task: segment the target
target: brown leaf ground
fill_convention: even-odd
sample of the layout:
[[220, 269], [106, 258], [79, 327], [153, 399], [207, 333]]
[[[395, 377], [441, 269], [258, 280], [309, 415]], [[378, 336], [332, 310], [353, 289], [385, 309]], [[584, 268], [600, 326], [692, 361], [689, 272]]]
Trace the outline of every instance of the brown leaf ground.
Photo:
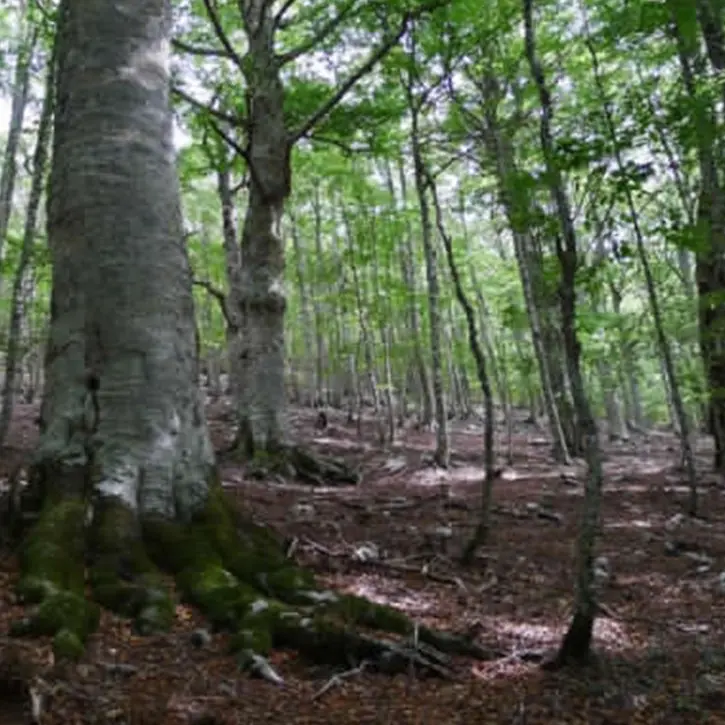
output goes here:
[[[378, 450], [372, 425], [364, 425], [362, 437], [335, 414], [327, 431], [315, 431], [313, 411], [293, 411], [292, 427], [298, 440], [362, 465], [363, 483], [357, 488], [321, 490], [287, 483], [249, 482], [233, 466], [222, 464], [223, 482], [245, 507], [294, 542], [295, 555], [329, 585], [398, 606], [420, 622], [441, 628], [474, 631], [481, 644], [501, 651], [502, 658], [488, 663], [456, 662], [457, 681], [419, 680], [415, 672], [394, 678], [362, 672], [334, 680], [335, 672], [305, 663], [292, 653], [278, 652], [271, 658], [286, 683], [281, 688], [243, 674], [226, 650], [226, 636], [215, 634], [209, 646], [194, 647], [189, 634], [204, 623], [194, 611], [179, 605], [173, 631], [160, 637], [136, 638], [126, 621], [106, 613], [80, 665], [55, 666], [48, 640], [11, 640], [5, 635], [9, 621], [24, 614], [13, 598], [17, 564], [9, 552], [0, 557], [0, 725], [29, 723], [28, 706], [16, 678], [44, 694], [43, 724], [102, 723], [164, 725], [211, 723], [454, 725], [458, 723], [663, 723], [725, 723], [725, 573], [725, 498], [725, 488], [708, 473], [708, 443], [699, 444], [703, 520], [689, 520], [679, 515], [686, 495], [677, 466], [676, 442], [666, 432], [608, 446], [601, 553], [610, 574], [601, 581], [601, 599], [606, 613], [596, 626], [596, 664], [576, 672], [546, 673], [516, 654], [554, 649], [567, 623], [572, 595], [572, 556], [581, 497], [581, 468], [562, 469], [551, 463], [542, 431], [517, 424], [512, 462], [496, 485], [495, 538], [470, 570], [461, 569], [454, 560], [474, 526], [481, 475], [481, 429], [470, 423], [455, 423], [453, 437], [454, 465], [449, 472], [435, 471], [424, 462], [433, 442], [430, 432], [405, 431], [392, 451]], [[9, 444], [0, 459], [3, 476], [33, 448], [35, 408], [19, 405]], [[229, 434], [223, 403], [209, 409], [213, 432], [218, 444]]]

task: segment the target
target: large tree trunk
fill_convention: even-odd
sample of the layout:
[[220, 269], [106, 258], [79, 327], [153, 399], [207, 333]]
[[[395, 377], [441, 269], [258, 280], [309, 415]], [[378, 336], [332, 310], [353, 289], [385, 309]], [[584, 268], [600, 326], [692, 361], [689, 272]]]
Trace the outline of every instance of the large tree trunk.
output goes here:
[[42, 434], [37, 459], [40, 466], [71, 462], [92, 468], [94, 489], [101, 498], [114, 497], [140, 514], [153, 513], [167, 517], [188, 516], [205, 500], [212, 455], [197, 384], [197, 346], [189, 264], [184, 246], [168, 98], [168, 70], [164, 64], [168, 10], [164, 1], [136, 2], [137, 12], [115, 10], [99, 0], [63, 4], [58, 39], [57, 109], [48, 208], [48, 234], [53, 266], [50, 339], [46, 359], [47, 387], [42, 409]]
[[[84, 553], [89, 541], [91, 583], [99, 602], [132, 609], [149, 629], [166, 624], [174, 611], [140, 545], [142, 528], [151, 520], [188, 520], [206, 507], [214, 461], [197, 384], [197, 347], [190, 270], [183, 241], [168, 92], [168, 4], [163, 0], [137, 0], [134, 8], [114, 6], [100, 0], [66, 1], [61, 5], [57, 41], [57, 98], [52, 165], [48, 198], [48, 236], [53, 270], [50, 330], [46, 356], [46, 386], [41, 415], [41, 435], [32, 466], [30, 492], [40, 505], [39, 520], [24, 542], [20, 591], [25, 598], [42, 602], [33, 626], [57, 637], [56, 644], [64, 653], [79, 648], [95, 621], [94, 610], [84, 599]], [[132, 597], [122, 578], [145, 581]]]
[[[56, 657], [78, 657], [83, 651], [85, 639], [98, 623], [99, 603], [133, 617], [141, 632], [167, 627], [174, 618], [174, 603], [160, 575], [161, 567], [173, 574], [183, 599], [199, 606], [215, 626], [235, 630], [233, 645], [244, 653], [243, 662], [268, 676], [271, 668], [258, 655], [275, 645], [296, 648], [318, 660], [339, 664], [350, 658], [401, 672], [416, 663], [437, 674], [448, 673], [437, 654], [417, 649], [418, 642], [461, 654], [486, 656], [475, 644], [418, 626], [398, 611], [356, 597], [316, 591], [314, 579], [287, 559], [279, 543], [267, 532], [233, 514], [214, 479], [214, 461], [197, 384], [197, 349], [190, 270], [183, 240], [168, 98], [170, 0], [129, 0], [122, 5], [100, 0], [64, 0], [59, 11], [57, 106], [47, 225], [53, 266], [52, 312], [41, 438], [33, 466], [31, 491], [40, 495], [39, 517], [21, 547], [20, 598], [39, 605], [28, 619], [15, 623], [13, 633], [53, 635]], [[354, 632], [356, 625], [381, 629], [411, 638], [416, 647], [387, 642]]]

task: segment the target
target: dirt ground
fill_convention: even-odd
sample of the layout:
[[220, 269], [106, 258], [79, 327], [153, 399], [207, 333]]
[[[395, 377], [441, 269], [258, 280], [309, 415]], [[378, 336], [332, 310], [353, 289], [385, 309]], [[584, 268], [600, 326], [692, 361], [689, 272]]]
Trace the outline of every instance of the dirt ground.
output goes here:
[[[430, 432], [404, 430], [390, 451], [376, 447], [373, 423], [364, 424], [361, 438], [341, 415], [331, 414], [328, 430], [315, 430], [313, 411], [293, 410], [290, 420], [296, 440], [360, 465], [363, 476], [359, 487], [322, 489], [285, 482], [247, 482], [237, 468], [222, 463], [223, 484], [247, 509], [287, 538], [297, 558], [314, 569], [324, 584], [398, 606], [419, 622], [440, 628], [474, 633], [479, 643], [501, 652], [500, 658], [486, 663], [455, 661], [455, 681], [423, 679], [414, 671], [397, 677], [311, 666], [290, 652], [275, 652], [271, 659], [285, 683], [277, 686], [241, 673], [222, 633], [197, 647], [192, 633], [205, 625], [196, 612], [179, 604], [174, 630], [163, 636], [138, 638], [126, 621], [106, 613], [80, 664], [55, 665], [48, 640], [12, 640], [6, 635], [10, 620], [24, 615], [13, 594], [18, 569], [11, 551], [0, 554], [0, 725], [31, 722], [26, 685], [30, 685], [45, 725], [100, 723], [158, 725], [216, 723], [453, 725], [483, 723], [725, 723], [725, 486], [709, 472], [709, 442], [698, 441], [702, 519], [689, 519], [682, 515], [686, 495], [674, 437], [663, 432], [607, 445], [603, 525], [597, 564], [603, 612], [595, 631], [596, 662], [578, 671], [542, 672], [535, 659], [557, 645], [570, 617], [573, 553], [582, 494], [582, 466], [563, 468], [552, 463], [544, 432], [521, 421], [516, 425], [511, 460], [495, 487], [494, 539], [470, 569], [462, 569], [455, 560], [475, 525], [482, 469], [480, 425], [456, 421], [452, 436], [453, 466], [444, 472], [426, 464], [434, 441]], [[35, 407], [19, 405], [8, 446], [0, 455], [0, 480], [28, 454], [35, 442]], [[210, 407], [209, 417], [218, 446], [230, 436], [228, 411], [222, 401]]]

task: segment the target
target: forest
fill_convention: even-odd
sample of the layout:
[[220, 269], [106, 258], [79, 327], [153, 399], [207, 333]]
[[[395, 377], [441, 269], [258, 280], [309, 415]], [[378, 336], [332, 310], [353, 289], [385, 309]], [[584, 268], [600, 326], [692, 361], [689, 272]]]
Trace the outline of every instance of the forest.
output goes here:
[[511, 723], [725, 723], [725, 145], [725, 0], [3, 0], [0, 11], [0, 723], [145, 725]]

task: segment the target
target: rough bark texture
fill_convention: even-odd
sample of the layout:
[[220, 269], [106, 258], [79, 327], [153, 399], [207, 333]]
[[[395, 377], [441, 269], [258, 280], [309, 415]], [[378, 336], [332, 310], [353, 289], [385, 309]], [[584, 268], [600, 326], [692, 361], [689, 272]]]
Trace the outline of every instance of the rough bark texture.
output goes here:
[[53, 270], [50, 331], [45, 363], [47, 381], [41, 413], [41, 437], [34, 458], [28, 497], [36, 501], [40, 519], [23, 542], [20, 592], [26, 599], [40, 603], [35, 618], [19, 629], [56, 634], [56, 646], [65, 653], [77, 651], [97, 619], [97, 607], [84, 600], [84, 560], [88, 550], [90, 579], [97, 601], [135, 614], [150, 628], [165, 624], [173, 611], [141, 543], [141, 530], [147, 519], [189, 520], [205, 507], [213, 468], [213, 455], [197, 387], [197, 349], [190, 271], [183, 241], [168, 93], [168, 4], [161, 0], [111, 5], [100, 0], [62, 3], [60, 10], [57, 43], [56, 110], [52, 166], [48, 197], [48, 234]]
[[247, 0], [241, 5], [249, 45], [245, 68], [247, 87], [247, 158], [250, 169], [250, 189], [241, 242], [243, 264], [239, 292], [242, 323], [240, 350], [240, 379], [237, 386], [241, 424], [241, 443], [247, 455], [278, 451], [283, 445], [285, 404], [284, 323], [286, 300], [283, 280], [285, 261], [280, 225], [285, 202], [291, 190], [290, 143], [284, 116], [284, 90], [280, 75], [280, 65], [275, 53], [272, 5], [261, 0]]
[[48, 206], [48, 231], [53, 267], [50, 338], [46, 358], [47, 385], [42, 412], [42, 433], [37, 462], [88, 461], [93, 467], [93, 486], [101, 496], [117, 497], [134, 509], [166, 516], [191, 512], [205, 497], [212, 456], [197, 389], [197, 347], [189, 265], [184, 248], [168, 98], [167, 9], [163, 0], [108, 8], [108, 3], [90, 0], [81, 10], [76, 2], [63, 4], [58, 40], [57, 110]]

